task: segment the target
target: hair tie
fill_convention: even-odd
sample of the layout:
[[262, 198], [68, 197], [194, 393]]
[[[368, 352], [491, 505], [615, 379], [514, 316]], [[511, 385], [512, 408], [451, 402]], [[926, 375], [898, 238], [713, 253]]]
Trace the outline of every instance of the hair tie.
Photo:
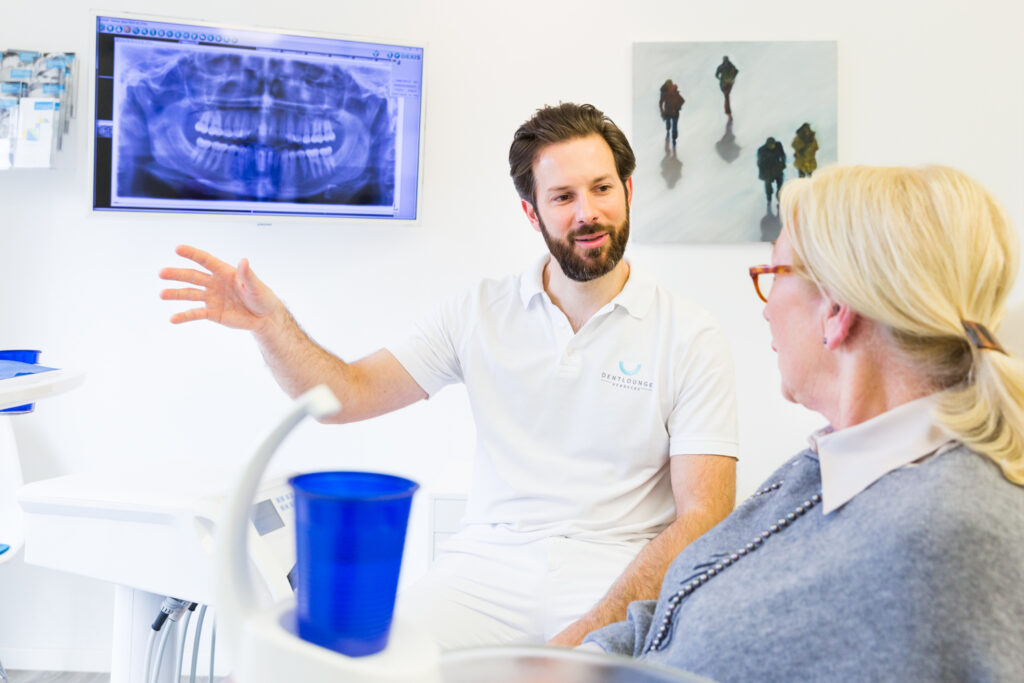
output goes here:
[[969, 339], [976, 348], [983, 350], [993, 350], [1007, 355], [1003, 348], [985, 326], [979, 323], [968, 321], [961, 321]]

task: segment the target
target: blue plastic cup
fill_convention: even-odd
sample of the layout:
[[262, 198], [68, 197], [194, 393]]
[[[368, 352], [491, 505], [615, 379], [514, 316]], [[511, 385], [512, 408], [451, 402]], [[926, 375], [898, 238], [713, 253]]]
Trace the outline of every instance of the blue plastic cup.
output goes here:
[[[35, 350], [16, 349], [14, 350], [0, 350], [0, 360], [5, 360], [33, 364], [37, 364], [41, 351]], [[31, 403], [0, 410], [0, 414], [24, 414], [32, 412], [35, 405]]]
[[419, 487], [414, 481], [395, 476], [363, 472], [336, 471], [304, 474], [289, 479], [294, 491], [297, 563], [297, 630], [302, 639], [352, 657], [371, 655], [384, 649], [387, 645], [394, 607], [412, 496]]

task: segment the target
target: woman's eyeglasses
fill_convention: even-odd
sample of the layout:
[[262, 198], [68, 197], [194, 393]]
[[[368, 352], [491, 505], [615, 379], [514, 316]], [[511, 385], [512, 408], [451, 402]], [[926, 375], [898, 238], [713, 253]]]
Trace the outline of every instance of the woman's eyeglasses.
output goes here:
[[788, 275], [794, 273], [794, 267], [790, 265], [778, 265], [774, 266], [766, 265], [758, 265], [749, 268], [749, 273], [758, 296], [763, 302], [767, 303], [767, 299], [775, 280], [776, 276]]

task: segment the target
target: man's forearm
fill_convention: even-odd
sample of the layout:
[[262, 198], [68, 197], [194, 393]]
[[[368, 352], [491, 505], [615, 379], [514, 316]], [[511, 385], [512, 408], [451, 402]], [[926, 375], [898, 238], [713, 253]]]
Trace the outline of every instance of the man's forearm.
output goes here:
[[662, 581], [669, 566], [682, 549], [723, 519], [725, 515], [715, 514], [702, 510], [696, 510], [677, 519], [648, 543], [634, 559], [601, 600], [587, 615], [602, 616], [602, 622], [597, 627], [626, 618], [626, 609], [629, 603], [638, 600], [657, 599]]
[[352, 363], [348, 363], [324, 349], [302, 330], [288, 311], [283, 306], [253, 333], [262, 354], [276, 381], [290, 396], [295, 397], [319, 384], [326, 384], [342, 404], [342, 412], [323, 418], [320, 422], [339, 423], [354, 422], [374, 417], [401, 408], [428, 396], [391, 353], [383, 349]]
[[565, 646], [577, 646], [588, 633], [626, 618], [628, 605], [633, 601], [654, 599], [658, 597], [662, 581], [669, 566], [681, 550], [728, 515], [729, 509], [694, 509], [679, 517], [648, 543], [627, 567], [600, 601], [577, 621], [553, 639], [550, 643]]
[[260, 329], [254, 330], [253, 334], [262, 355], [277, 382], [290, 397], [294, 398], [318, 384], [328, 384], [344, 406], [350, 398], [347, 393], [346, 363], [319, 346], [298, 324], [292, 315], [282, 306], [279, 311], [274, 313]]

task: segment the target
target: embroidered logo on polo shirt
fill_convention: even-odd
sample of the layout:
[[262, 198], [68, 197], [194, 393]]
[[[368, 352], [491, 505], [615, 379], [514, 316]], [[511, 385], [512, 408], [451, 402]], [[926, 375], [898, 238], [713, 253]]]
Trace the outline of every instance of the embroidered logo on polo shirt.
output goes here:
[[642, 376], [638, 376], [643, 366], [641, 363], [636, 363], [632, 369], [627, 369], [626, 363], [620, 360], [618, 363], [618, 373], [614, 372], [601, 372], [601, 381], [605, 383], [622, 389], [634, 391], [651, 391], [655, 384]]
[[638, 363], [632, 371], [628, 370], [624, 367], [624, 363], [620, 359], [618, 366], [620, 370], [624, 375], [631, 376], [635, 375], [641, 369], [642, 365]]

